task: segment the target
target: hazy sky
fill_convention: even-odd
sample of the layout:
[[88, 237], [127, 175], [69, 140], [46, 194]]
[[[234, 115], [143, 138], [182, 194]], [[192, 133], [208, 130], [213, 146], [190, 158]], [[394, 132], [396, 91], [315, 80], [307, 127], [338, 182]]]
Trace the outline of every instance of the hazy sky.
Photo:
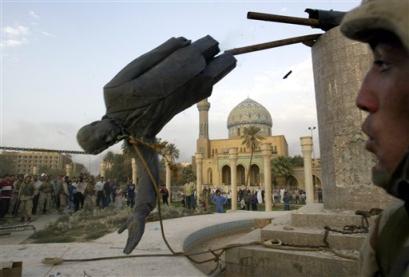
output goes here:
[[[222, 50], [322, 31], [306, 27], [245, 19], [247, 12], [252, 11], [306, 17], [305, 8], [328, 9], [346, 11], [358, 5], [360, 1], [185, 1], [11, 1], [2, 0], [1, 4], [1, 32], [0, 145], [9, 146], [80, 150], [76, 140], [76, 132], [82, 126], [100, 118], [105, 112], [102, 88], [120, 69], [132, 60], [172, 37], [183, 36], [194, 41], [208, 34], [219, 41]], [[272, 135], [286, 135], [291, 155], [300, 154], [299, 137], [310, 134], [307, 126], [317, 126], [310, 49], [301, 44], [237, 56], [237, 68], [215, 86], [210, 98], [209, 127], [210, 138], [227, 138], [227, 117], [232, 108], [249, 96], [270, 110], [273, 121]], [[173, 143], [181, 150], [180, 161], [190, 161], [198, 134], [198, 109], [194, 106], [176, 116], [157, 136]], [[101, 156], [82, 158], [83, 163], [94, 171]], [[318, 133], [314, 132], [315, 152], [318, 156]], [[294, 72], [286, 79], [281, 78], [290, 70]], [[109, 149], [118, 152], [119, 144]]]

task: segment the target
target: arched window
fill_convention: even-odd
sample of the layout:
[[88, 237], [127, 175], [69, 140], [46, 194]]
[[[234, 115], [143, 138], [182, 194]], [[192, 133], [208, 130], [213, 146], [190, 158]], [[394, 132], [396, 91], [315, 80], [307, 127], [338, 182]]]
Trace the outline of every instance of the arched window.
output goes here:
[[255, 186], [259, 186], [260, 184], [260, 171], [259, 167], [255, 164], [252, 164], [250, 168], [250, 185]]
[[238, 165], [237, 168], [237, 185], [240, 186], [245, 185], [245, 169], [243, 165]]
[[230, 167], [228, 165], [224, 165], [226, 166], [223, 166], [222, 171], [222, 184], [225, 185], [230, 185], [231, 183], [231, 174]]

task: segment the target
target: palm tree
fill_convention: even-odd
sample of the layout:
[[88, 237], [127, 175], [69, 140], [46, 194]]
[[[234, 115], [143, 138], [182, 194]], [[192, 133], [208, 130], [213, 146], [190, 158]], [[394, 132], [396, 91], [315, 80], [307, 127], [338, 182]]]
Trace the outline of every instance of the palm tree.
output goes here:
[[290, 157], [287, 157], [281, 156], [272, 160], [271, 169], [275, 180], [278, 177], [284, 177], [285, 179], [285, 186], [287, 186], [289, 180], [293, 173], [293, 169], [295, 165], [294, 162], [294, 158]]
[[250, 176], [250, 171], [253, 157], [255, 149], [259, 146], [261, 140], [265, 140], [263, 136], [258, 134], [260, 132], [260, 128], [259, 128], [255, 126], [251, 126], [247, 127], [244, 127], [243, 134], [241, 137], [242, 139], [242, 145], [244, 145], [248, 148], [250, 149], [250, 159], [248, 167], [248, 172], [246, 182], [247, 186], [249, 186]]
[[171, 143], [167, 143], [165, 147], [163, 152], [165, 157], [171, 160], [167, 161], [174, 164], [175, 160], [179, 158], [179, 154], [180, 154], [179, 150], [176, 148], [175, 144]]
[[134, 150], [132, 145], [126, 140], [124, 140], [121, 146], [122, 152], [124, 156], [128, 159], [130, 159], [134, 157]]
[[108, 169], [111, 169], [112, 165], [113, 165], [115, 156], [113, 152], [112, 151], [108, 151], [103, 158], [103, 160], [107, 166]]

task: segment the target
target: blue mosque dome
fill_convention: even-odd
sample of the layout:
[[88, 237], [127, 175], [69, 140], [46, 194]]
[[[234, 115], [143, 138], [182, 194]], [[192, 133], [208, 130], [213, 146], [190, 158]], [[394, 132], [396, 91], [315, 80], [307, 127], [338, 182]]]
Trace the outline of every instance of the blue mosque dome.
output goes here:
[[271, 116], [267, 109], [259, 103], [249, 98], [248, 98], [243, 101], [233, 108], [228, 117], [227, 123], [227, 127], [229, 132], [229, 138], [239, 137], [243, 135], [243, 131], [245, 127], [254, 126], [260, 128], [260, 135], [267, 136], [271, 136], [272, 120]]

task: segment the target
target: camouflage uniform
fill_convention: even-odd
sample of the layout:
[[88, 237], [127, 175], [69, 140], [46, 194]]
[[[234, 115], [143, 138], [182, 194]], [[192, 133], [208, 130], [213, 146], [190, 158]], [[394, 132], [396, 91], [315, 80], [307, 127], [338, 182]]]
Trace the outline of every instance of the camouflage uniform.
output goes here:
[[33, 182], [31, 180], [27, 182], [26, 179], [21, 185], [19, 192], [20, 198], [19, 196], [20, 202], [20, 211], [22, 220], [26, 219], [27, 220], [31, 220], [33, 204], [33, 199], [35, 191]]
[[52, 199], [53, 186], [51, 182], [47, 180], [45, 180], [39, 189], [40, 193], [39, 200], [39, 206], [41, 212], [42, 210], [45, 214], [51, 207]]
[[[403, 80], [409, 66], [409, 0], [367, 0], [359, 7], [346, 14], [341, 25], [341, 31], [349, 38], [370, 44], [374, 53], [374, 62], [364, 82], [357, 98], [357, 106], [370, 114], [364, 124], [363, 131], [372, 135], [371, 140], [377, 144], [366, 148], [375, 154], [379, 161], [378, 152], [385, 163], [385, 156], [384, 145], [379, 144], [380, 129], [384, 133], [388, 133], [390, 126], [380, 125], [375, 127], [377, 132], [374, 139], [374, 119], [376, 115], [379, 124], [380, 117], [395, 115], [396, 109], [401, 109], [400, 117], [407, 119], [409, 112], [409, 107], [407, 101], [400, 103], [398, 96], [408, 100], [407, 80]], [[396, 130], [402, 131], [394, 136], [401, 138], [398, 144], [394, 143], [392, 149], [396, 149], [403, 155], [405, 152], [400, 150], [406, 148], [406, 153], [403, 158], [394, 156], [393, 161], [400, 162], [398, 166], [387, 168], [382, 163], [373, 169], [373, 177], [374, 183], [384, 188], [386, 192], [404, 201], [385, 210], [376, 221], [361, 251], [361, 276], [409, 276], [409, 143], [406, 139], [407, 123], [402, 123], [394, 117]], [[383, 170], [385, 176], [375, 175]], [[393, 104], [399, 106], [392, 109], [387, 110]], [[393, 50], [396, 56], [388, 56]], [[375, 82], [373, 76], [377, 77]]]

